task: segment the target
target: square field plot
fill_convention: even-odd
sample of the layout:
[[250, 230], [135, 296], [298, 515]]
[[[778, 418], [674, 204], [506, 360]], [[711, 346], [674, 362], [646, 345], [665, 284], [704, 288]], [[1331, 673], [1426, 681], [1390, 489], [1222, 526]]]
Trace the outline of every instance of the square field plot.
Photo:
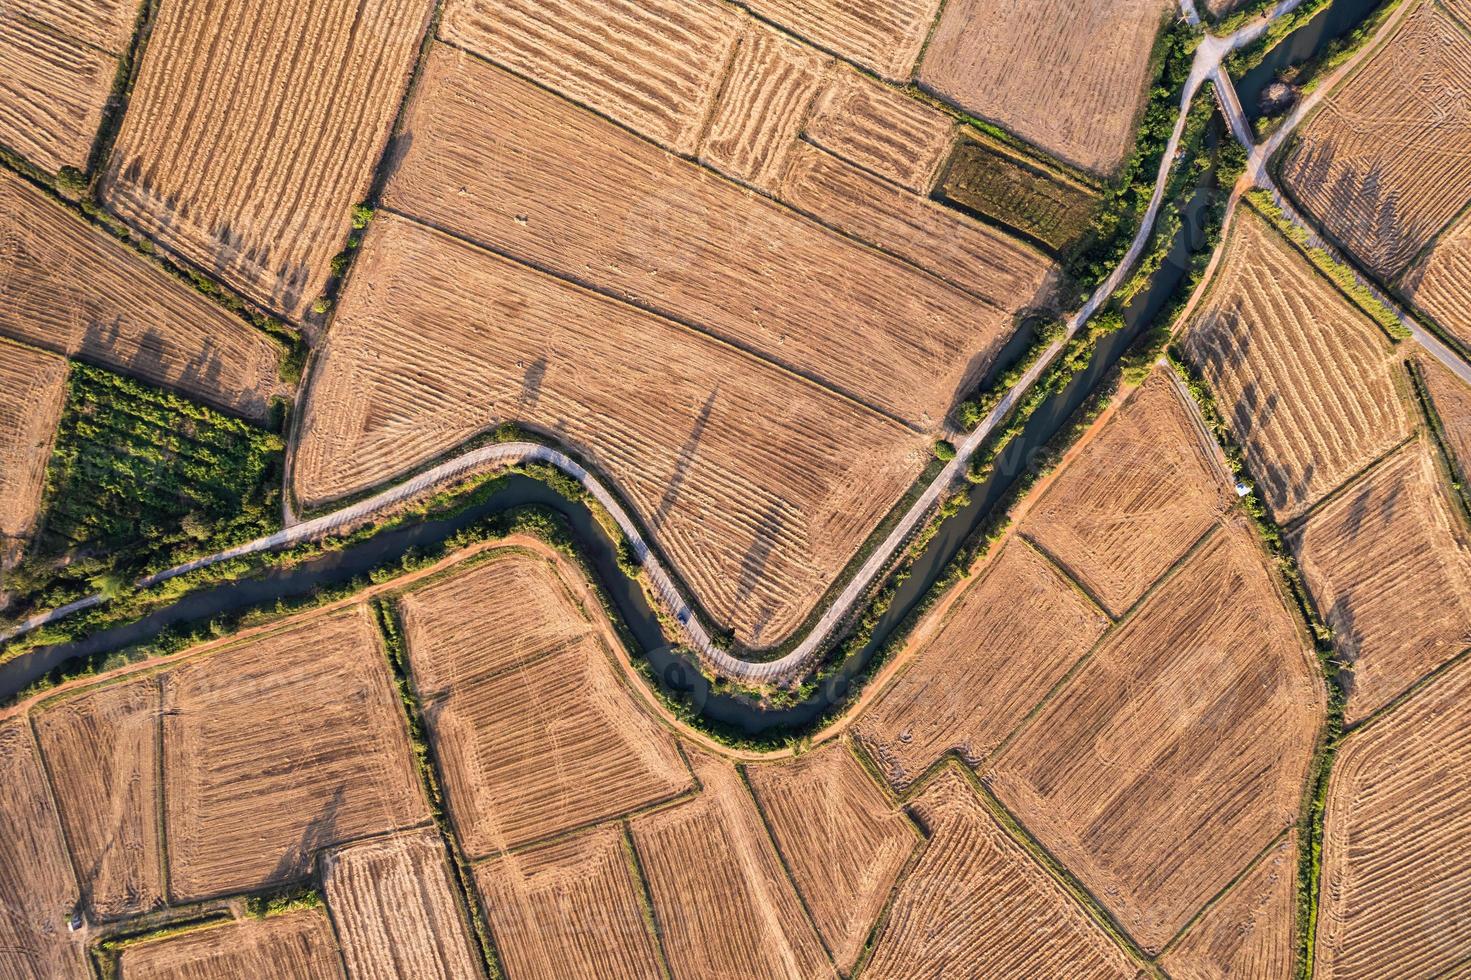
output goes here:
[[268, 308], [294, 318], [301, 315], [327, 282], [331, 257], [343, 247], [351, 225], [351, 209], [368, 194], [373, 168], [382, 154], [430, 16], [430, 0], [329, 0], [304, 4], [272, 0], [171, 0], [161, 4], [102, 188], [106, 206], [144, 234]]

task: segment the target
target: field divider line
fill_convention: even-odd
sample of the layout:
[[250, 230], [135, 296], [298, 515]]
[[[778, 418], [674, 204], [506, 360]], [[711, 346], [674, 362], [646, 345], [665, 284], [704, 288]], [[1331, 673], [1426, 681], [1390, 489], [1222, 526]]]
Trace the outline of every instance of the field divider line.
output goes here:
[[[520, 442], [495, 444], [467, 452], [396, 486], [337, 511], [147, 577], [136, 583], [143, 589], [220, 562], [298, 544], [359, 521], [484, 468], [536, 461], [553, 465], [575, 479], [607, 510], [627, 539], [637, 561], [648, 575], [648, 589], [678, 624], [684, 640], [707, 667], [730, 679], [753, 684], [780, 684], [792, 680], [818, 654], [832, 634], [947, 492], [960, 482], [970, 462], [991, 433], [1052, 364], [1067, 343], [1109, 299], [1140, 258], [1153, 231], [1183, 134], [1193, 97], [1208, 76], [1225, 76], [1219, 65], [1225, 54], [1255, 37], [1271, 22], [1266, 19], [1224, 39], [1206, 40], [1197, 48], [1191, 72], [1184, 86], [1175, 126], [1165, 147], [1151, 198], [1125, 257], [1066, 324], [1065, 337], [1053, 342], [995, 407], [956, 447], [956, 453], [834, 599], [802, 640], [783, 658], [762, 662], [742, 661], [716, 645], [638, 528], [614, 496], [580, 464], [562, 452], [540, 444]], [[0, 635], [0, 644], [106, 600], [100, 593], [34, 617]], [[1180, 0], [1187, 19], [1194, 16], [1192, 0]]]

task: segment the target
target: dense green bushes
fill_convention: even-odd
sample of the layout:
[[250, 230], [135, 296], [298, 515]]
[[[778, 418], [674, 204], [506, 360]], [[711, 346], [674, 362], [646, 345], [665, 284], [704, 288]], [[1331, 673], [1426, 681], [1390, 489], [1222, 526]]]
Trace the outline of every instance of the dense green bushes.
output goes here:
[[67, 401], [48, 468], [39, 536], [27, 558], [5, 582], [14, 599], [6, 615], [20, 618], [36, 609], [55, 607], [95, 591], [119, 591], [136, 578], [278, 530], [284, 444], [278, 436], [174, 394], [76, 362], [69, 373]]

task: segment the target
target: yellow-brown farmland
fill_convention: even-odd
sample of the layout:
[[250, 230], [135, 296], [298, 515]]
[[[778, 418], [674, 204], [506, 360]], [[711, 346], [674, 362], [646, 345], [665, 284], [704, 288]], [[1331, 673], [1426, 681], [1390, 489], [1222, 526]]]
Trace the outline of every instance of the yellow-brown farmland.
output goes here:
[[0, 339], [0, 568], [16, 555], [35, 526], [56, 429], [65, 400], [67, 367], [64, 358]]
[[124, 947], [118, 959], [119, 980], [189, 980], [218, 977], [268, 977], [274, 980], [347, 980], [329, 918], [319, 910], [305, 910], [258, 919], [247, 919], [204, 928]]

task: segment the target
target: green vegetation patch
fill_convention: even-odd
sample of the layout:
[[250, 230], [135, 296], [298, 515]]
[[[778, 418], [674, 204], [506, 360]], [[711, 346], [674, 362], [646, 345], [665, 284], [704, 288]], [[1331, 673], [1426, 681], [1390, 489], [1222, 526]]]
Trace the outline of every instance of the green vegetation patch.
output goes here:
[[95, 591], [116, 592], [137, 578], [278, 530], [284, 443], [279, 436], [176, 395], [100, 369], [73, 362], [69, 373], [67, 401], [47, 472], [40, 532], [31, 552], [5, 584], [13, 597], [8, 616], [19, 616], [68, 602]]
[[940, 193], [942, 200], [995, 222], [1034, 241], [1056, 254], [1068, 253], [1088, 232], [1101, 195], [1080, 183], [1024, 158], [978, 135], [971, 135], [959, 142], [941, 178]]

